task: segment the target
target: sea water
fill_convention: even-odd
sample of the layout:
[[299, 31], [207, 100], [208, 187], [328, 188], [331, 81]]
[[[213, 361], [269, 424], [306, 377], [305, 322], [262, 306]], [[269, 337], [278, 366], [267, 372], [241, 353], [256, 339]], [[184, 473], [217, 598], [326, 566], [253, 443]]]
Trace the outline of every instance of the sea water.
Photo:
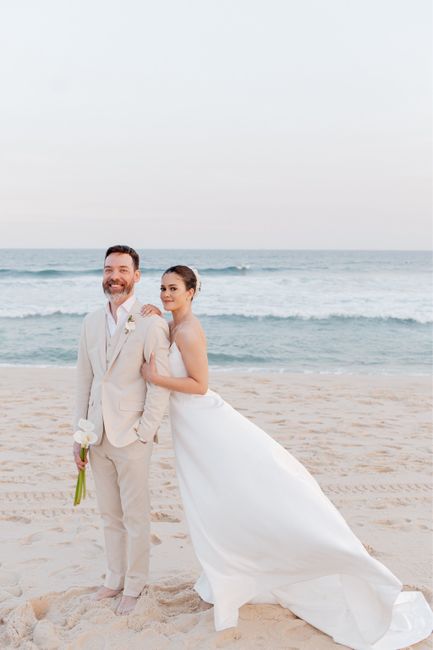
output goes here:
[[[202, 290], [193, 303], [195, 313], [201, 320], [207, 335], [210, 366], [222, 369], [269, 370], [281, 372], [365, 373], [380, 374], [429, 374], [432, 361], [432, 257], [430, 252], [384, 251], [180, 250], [140, 250], [142, 278], [135, 291], [139, 300], [160, 306], [159, 291], [161, 273], [172, 264], [184, 264], [197, 266], [202, 278]], [[105, 300], [101, 287], [104, 250], [58, 249], [34, 250], [2, 249], [0, 253], [0, 365], [48, 365], [71, 366], [75, 364], [81, 322], [86, 313], [104, 305]]]

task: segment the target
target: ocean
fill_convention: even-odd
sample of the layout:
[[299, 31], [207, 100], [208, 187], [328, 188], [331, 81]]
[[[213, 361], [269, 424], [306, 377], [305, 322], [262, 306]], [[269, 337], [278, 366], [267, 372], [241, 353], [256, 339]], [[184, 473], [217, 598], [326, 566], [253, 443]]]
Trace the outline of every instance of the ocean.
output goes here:
[[[169, 266], [179, 263], [195, 266], [201, 273], [202, 291], [193, 304], [207, 334], [210, 365], [214, 368], [304, 373], [430, 374], [432, 362], [432, 256], [430, 252], [384, 251], [195, 250], [140, 250], [142, 278], [136, 292], [141, 302], [151, 302], [159, 306], [159, 284], [162, 271]], [[0, 249], [0, 286], [3, 298], [0, 308], [0, 364], [18, 366], [74, 366], [81, 321], [86, 313], [105, 304], [100, 282], [104, 251], [85, 249]]]

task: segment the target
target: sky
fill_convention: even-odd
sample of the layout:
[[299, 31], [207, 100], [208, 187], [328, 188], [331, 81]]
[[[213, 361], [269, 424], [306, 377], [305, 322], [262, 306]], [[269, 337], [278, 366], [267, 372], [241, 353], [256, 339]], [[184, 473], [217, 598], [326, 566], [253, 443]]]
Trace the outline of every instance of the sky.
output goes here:
[[122, 241], [139, 248], [429, 249], [431, 245], [432, 175], [431, 2], [427, 0], [62, 0], [3, 0], [0, 5], [0, 247], [102, 247]]

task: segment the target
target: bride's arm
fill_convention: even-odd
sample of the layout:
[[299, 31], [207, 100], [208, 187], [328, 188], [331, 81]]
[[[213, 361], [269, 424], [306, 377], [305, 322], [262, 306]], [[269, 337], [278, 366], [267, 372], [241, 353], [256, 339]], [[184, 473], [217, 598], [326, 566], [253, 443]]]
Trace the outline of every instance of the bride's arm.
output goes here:
[[159, 375], [152, 355], [148, 363], [143, 364], [141, 371], [144, 380], [172, 391], [193, 394], [206, 394], [208, 387], [208, 365], [206, 349], [206, 340], [200, 335], [198, 336], [196, 332], [187, 331], [177, 334], [176, 340], [176, 344], [181, 352], [183, 361], [188, 373], [188, 377], [170, 377]]

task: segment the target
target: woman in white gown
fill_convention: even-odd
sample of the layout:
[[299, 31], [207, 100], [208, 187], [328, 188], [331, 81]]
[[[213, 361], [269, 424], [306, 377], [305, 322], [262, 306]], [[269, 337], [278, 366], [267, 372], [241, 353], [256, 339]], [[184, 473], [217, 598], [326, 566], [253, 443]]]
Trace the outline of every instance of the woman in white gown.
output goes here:
[[[202, 599], [213, 604], [216, 630], [237, 626], [239, 608], [246, 603], [279, 603], [338, 642], [357, 650], [397, 650], [426, 638], [433, 629], [433, 614], [421, 592], [401, 592], [401, 582], [381, 563], [370, 556], [306, 468], [262, 430], [236, 411], [217, 394], [207, 389], [207, 361], [205, 336], [198, 320], [192, 313], [191, 304], [197, 290], [198, 274], [188, 267], [176, 266], [167, 270], [162, 277], [161, 298], [165, 309], [172, 312], [170, 360], [171, 377], [159, 376], [153, 359], [141, 369], [144, 379], [171, 390], [170, 416], [180, 491], [194, 549], [203, 571], [195, 586]], [[148, 305], [143, 314], [153, 310]]]

